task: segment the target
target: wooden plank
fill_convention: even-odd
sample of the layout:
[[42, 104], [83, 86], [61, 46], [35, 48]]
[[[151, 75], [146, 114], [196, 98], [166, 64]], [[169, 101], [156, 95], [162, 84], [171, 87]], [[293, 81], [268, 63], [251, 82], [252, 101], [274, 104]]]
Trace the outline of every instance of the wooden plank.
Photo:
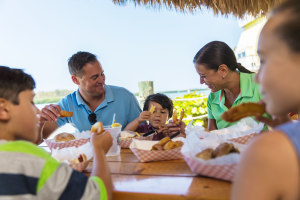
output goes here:
[[[140, 163], [140, 160], [132, 153], [124, 152], [126, 153], [122, 152], [121, 153], [121, 154], [117, 156], [109, 157], [107, 157], [107, 161], [110, 162], [136, 162]], [[177, 160], [161, 161], [157, 161], [160, 162], [173, 162], [171, 163], [178, 162], [183, 162], [184, 164], [185, 160], [183, 159], [179, 159]]]
[[203, 177], [170, 177], [166, 176], [162, 177], [158, 176], [149, 176], [133, 175], [129, 176], [125, 175], [112, 175], [114, 187], [113, 199], [116, 200], [120, 199], [125, 200], [129, 199], [150, 200], [155, 200], [153, 199], [161, 200], [170, 199], [181, 200], [185, 199], [210, 200], [229, 200], [230, 198], [231, 183], [229, 182], [214, 179]]
[[[112, 174], [116, 174], [137, 175], [147, 175], [168, 176], [180, 176], [184, 177], [186, 176], [190, 177], [193, 176], [197, 176], [190, 169], [188, 165], [185, 163], [175, 163], [177, 164], [165, 162], [142, 163], [135, 163], [113, 162], [108, 162], [109, 167]], [[89, 172], [90, 173], [92, 169], [92, 162], [90, 162], [85, 172]]]

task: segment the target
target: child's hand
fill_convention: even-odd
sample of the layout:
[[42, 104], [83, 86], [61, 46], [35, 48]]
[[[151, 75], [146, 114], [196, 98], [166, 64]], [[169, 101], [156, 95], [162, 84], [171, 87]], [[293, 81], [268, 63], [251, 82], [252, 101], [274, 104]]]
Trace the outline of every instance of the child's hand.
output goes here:
[[108, 131], [106, 131], [99, 135], [97, 135], [94, 131], [91, 136], [91, 142], [94, 148], [94, 150], [95, 152], [99, 150], [103, 150], [104, 154], [106, 154], [112, 145], [113, 138], [112, 137]]
[[167, 126], [166, 125], [162, 125], [160, 126], [159, 127], [159, 128], [157, 132], [159, 133], [162, 132], [166, 138], [167, 135], [168, 137], [169, 135], [169, 130]]
[[138, 120], [139, 123], [141, 123], [150, 119], [151, 115], [152, 114], [148, 111], [144, 111], [140, 113]]

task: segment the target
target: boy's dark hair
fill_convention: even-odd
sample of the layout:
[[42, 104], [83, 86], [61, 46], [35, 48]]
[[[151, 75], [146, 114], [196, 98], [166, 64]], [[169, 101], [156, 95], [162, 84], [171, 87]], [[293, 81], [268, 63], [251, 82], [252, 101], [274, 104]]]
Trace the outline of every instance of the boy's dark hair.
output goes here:
[[149, 95], [146, 99], [144, 105], [143, 111], [148, 111], [151, 100], [153, 102], [155, 102], [161, 105], [163, 109], [168, 109], [169, 113], [169, 118], [171, 118], [173, 114], [173, 103], [171, 99], [165, 95], [160, 93], [156, 93], [156, 94]]
[[195, 64], [204, 65], [207, 69], [211, 69], [215, 71], [215, 72], [218, 71], [220, 65], [225, 64], [228, 68], [229, 70], [234, 71], [237, 69], [241, 72], [246, 73], [253, 73], [244, 67], [239, 63], [237, 63], [236, 57], [233, 51], [226, 43], [219, 41], [213, 41], [207, 44], [198, 51], [194, 57], [193, 62]]
[[3, 98], [11, 102], [16, 105], [20, 104], [19, 103], [19, 100], [18, 96], [20, 92], [27, 90], [33, 90], [35, 87], [35, 82], [33, 78], [29, 75], [25, 73], [20, 69], [14, 69], [4, 66], [0, 66], [0, 98]]
[[97, 60], [97, 56], [91, 53], [87, 52], [82, 52], [80, 51], [75, 54], [74, 54], [70, 57], [68, 61], [68, 65], [69, 71], [71, 75], [75, 75], [81, 78], [84, 73], [84, 72], [82, 68], [88, 63], [95, 63]]
[[286, 1], [282, 4], [273, 10], [272, 13], [274, 15], [279, 14], [285, 12], [287, 12], [287, 16], [285, 20], [275, 29], [275, 33], [279, 36], [280, 39], [284, 41], [293, 52], [300, 52], [300, 4], [299, 0], [288, 0], [290, 1]]

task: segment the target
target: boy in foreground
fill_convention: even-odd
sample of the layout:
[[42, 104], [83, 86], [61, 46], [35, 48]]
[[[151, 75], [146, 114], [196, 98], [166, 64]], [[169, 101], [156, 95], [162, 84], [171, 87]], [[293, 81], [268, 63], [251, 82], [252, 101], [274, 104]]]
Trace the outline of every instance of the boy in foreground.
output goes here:
[[33, 103], [35, 83], [32, 77], [21, 70], [0, 66], [0, 166], [0, 199], [70, 199], [74, 200], [79, 199], [91, 200], [102, 199], [112, 199], [112, 185], [110, 173], [106, 160], [106, 154], [112, 144], [112, 138], [108, 132], [98, 135], [92, 134], [91, 141], [94, 149], [93, 168], [90, 178], [79, 172], [71, 169], [67, 164], [58, 162], [45, 151], [31, 143], [37, 139], [38, 123], [38, 119], [37, 115], [39, 111]]

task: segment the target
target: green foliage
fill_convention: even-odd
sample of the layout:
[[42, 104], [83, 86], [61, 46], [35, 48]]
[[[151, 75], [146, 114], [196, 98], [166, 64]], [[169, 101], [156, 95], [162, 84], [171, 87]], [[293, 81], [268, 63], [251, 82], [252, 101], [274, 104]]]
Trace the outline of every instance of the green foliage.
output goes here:
[[52, 97], [40, 99], [35, 100], [37, 99], [34, 99], [34, 103], [37, 104], [43, 104], [52, 103], [56, 103], [64, 97], [65, 96], [60, 97]]
[[65, 96], [75, 91], [69, 90], [56, 90], [54, 91], [46, 92], [40, 91], [42, 92], [37, 92], [34, 99], [34, 103], [37, 104], [55, 103], [56, 103]]
[[[207, 114], [207, 98], [203, 98], [203, 99], [192, 100], [182, 101], [174, 101], [173, 99], [174, 109], [178, 110], [177, 111], [179, 115], [182, 108], [185, 110], [185, 114], [184, 118], [196, 117], [199, 116]], [[196, 93], [197, 92], [195, 89], [195, 91], [182, 97], [178, 97], [175, 99], [184, 99], [197, 98], [205, 96], [204, 94]], [[203, 117], [205, 118], [196, 119], [193, 121], [193, 125], [201, 125], [205, 127], [207, 127], [207, 117]], [[192, 120], [184, 120], [184, 121], [186, 125]]]

